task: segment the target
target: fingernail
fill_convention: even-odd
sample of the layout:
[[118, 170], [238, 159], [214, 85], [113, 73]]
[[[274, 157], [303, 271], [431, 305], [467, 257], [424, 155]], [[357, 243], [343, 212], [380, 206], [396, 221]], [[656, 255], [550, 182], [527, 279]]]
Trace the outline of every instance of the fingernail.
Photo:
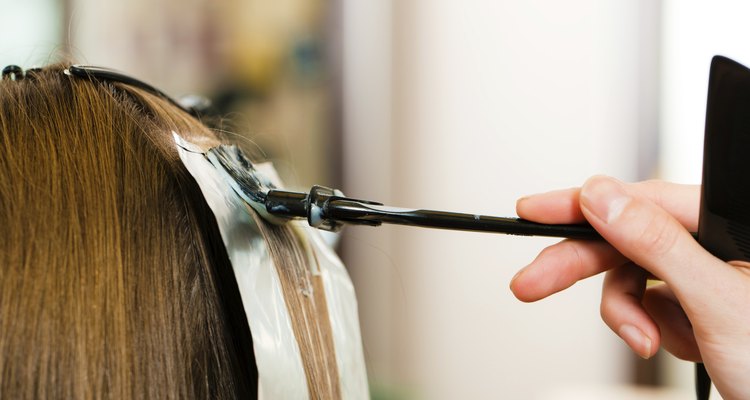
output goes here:
[[618, 334], [639, 356], [645, 359], [649, 358], [651, 354], [651, 349], [652, 343], [651, 339], [635, 326], [628, 324], [624, 324], [619, 328]]
[[598, 218], [604, 222], [611, 223], [619, 217], [631, 199], [625, 192], [622, 186], [612, 178], [598, 177], [592, 179], [597, 181], [584, 185], [581, 194], [582, 205], [593, 213]]

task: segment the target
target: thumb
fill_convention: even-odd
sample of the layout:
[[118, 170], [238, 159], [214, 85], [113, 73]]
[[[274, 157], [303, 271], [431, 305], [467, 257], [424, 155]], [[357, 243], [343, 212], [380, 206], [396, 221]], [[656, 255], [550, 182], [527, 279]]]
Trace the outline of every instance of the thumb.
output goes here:
[[585, 217], [598, 232], [614, 247], [628, 258], [669, 284], [679, 297], [705, 288], [707, 280], [715, 281], [721, 279], [722, 271], [727, 271], [728, 265], [715, 258], [701, 247], [692, 236], [672, 215], [649, 200], [629, 192], [624, 184], [612, 178], [600, 176], [589, 178], [580, 191], [580, 207]]

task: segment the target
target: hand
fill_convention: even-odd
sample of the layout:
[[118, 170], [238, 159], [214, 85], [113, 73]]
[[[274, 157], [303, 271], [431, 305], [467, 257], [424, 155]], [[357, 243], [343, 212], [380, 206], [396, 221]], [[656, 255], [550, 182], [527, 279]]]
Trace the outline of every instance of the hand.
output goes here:
[[[681, 359], [704, 363], [718, 390], [725, 399], [750, 399], [750, 385], [746, 380], [750, 373], [750, 264], [743, 262], [726, 263], [711, 255], [696, 242], [690, 233], [697, 231], [700, 187], [650, 181], [632, 184], [624, 184], [612, 178], [598, 176], [589, 179], [582, 187], [535, 195], [517, 200], [517, 213], [522, 218], [541, 223], [564, 224], [589, 222], [606, 241], [565, 240], [543, 250], [533, 262], [518, 272], [509, 285], [517, 298], [527, 302], [539, 300], [569, 287], [581, 280], [605, 271], [600, 311], [603, 321], [628, 344], [630, 348], [644, 358], [652, 357], [660, 346]], [[647, 279], [660, 279], [663, 283], [646, 286]]]

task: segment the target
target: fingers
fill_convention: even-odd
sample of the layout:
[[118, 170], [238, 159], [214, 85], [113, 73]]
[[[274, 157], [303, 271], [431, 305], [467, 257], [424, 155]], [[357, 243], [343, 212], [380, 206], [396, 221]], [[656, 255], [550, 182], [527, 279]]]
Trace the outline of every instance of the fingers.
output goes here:
[[580, 209], [579, 200], [580, 188], [571, 188], [543, 193], [520, 198], [516, 204], [516, 211], [519, 217], [540, 223], [553, 224], [572, 224], [585, 222], [585, 219]]
[[656, 323], [661, 334], [661, 345], [669, 352], [678, 358], [688, 361], [697, 362], [703, 362], [693, 331], [693, 327], [675, 296], [664, 283], [648, 288], [642, 300], [643, 307]]
[[702, 362], [701, 355], [694, 334], [692, 326], [676, 297], [665, 284], [658, 284], [646, 289], [646, 271], [630, 263], [607, 272], [603, 286], [600, 310], [603, 321], [628, 344], [635, 353], [644, 358], [648, 358], [654, 355], [660, 345], [672, 354], [681, 359], [696, 362]]
[[666, 211], [650, 201], [630, 194], [622, 183], [611, 178], [603, 177], [593, 177], [583, 185], [580, 195], [580, 203], [583, 214], [596, 230], [614, 247], [622, 254], [669, 284], [681, 300], [688, 292], [692, 295], [698, 294], [705, 280], [714, 280], [727, 270], [728, 266], [706, 252], [680, 223]]
[[[682, 185], [652, 180], [643, 182], [624, 185], [625, 190], [634, 197], [641, 197], [650, 201], [662, 208], [672, 215], [687, 229], [692, 232], [697, 231], [700, 196], [700, 185]], [[519, 199], [516, 206], [517, 214], [522, 218], [542, 223], [561, 224], [582, 223], [586, 221], [579, 205], [580, 188], [572, 188], [533, 195]]]
[[677, 184], [656, 180], [649, 180], [628, 185], [628, 190], [632, 195], [644, 198], [652, 202], [657, 206], [665, 210], [690, 232], [697, 232], [698, 228], [698, 221], [700, 206], [700, 185], [691, 185]]
[[649, 315], [640, 303], [644, 293], [646, 282], [646, 272], [631, 263], [628, 263], [608, 271], [604, 280], [600, 310], [602, 318], [607, 325], [624, 340], [633, 351], [643, 358], [648, 358], [654, 355], [659, 348], [660, 340], [660, 333], [656, 323]]
[[597, 274], [611, 268], [624, 264], [627, 260], [624, 256], [604, 241], [589, 241], [565, 240], [543, 250], [535, 260], [516, 274], [510, 284], [511, 290], [518, 299], [527, 302], [539, 300], [550, 295], [568, 288], [578, 281]]
[[[520, 199], [517, 204], [518, 215], [526, 219], [544, 223], [579, 223], [587, 221], [602, 235], [606, 242], [567, 240], [546, 249], [530, 264], [519, 272], [510, 284], [512, 292], [522, 301], [534, 301], [569, 287], [579, 280], [607, 270], [602, 294], [601, 313], [603, 319], [636, 353], [646, 358], [652, 356], [661, 344], [679, 358], [695, 361], [703, 360], [715, 369], [717, 365], [742, 364], [744, 355], [727, 352], [723, 349], [744, 346], [750, 324], [744, 323], [750, 301], [749, 264], [727, 264], [711, 255], [696, 242], [689, 232], [697, 230], [699, 206], [699, 191], [697, 186], [674, 185], [655, 181], [627, 185], [608, 177], [592, 177], [580, 189], [568, 189]], [[646, 278], [651, 274], [668, 284], [645, 290]], [[732, 363], [716, 363], [727, 358], [732, 359]]]

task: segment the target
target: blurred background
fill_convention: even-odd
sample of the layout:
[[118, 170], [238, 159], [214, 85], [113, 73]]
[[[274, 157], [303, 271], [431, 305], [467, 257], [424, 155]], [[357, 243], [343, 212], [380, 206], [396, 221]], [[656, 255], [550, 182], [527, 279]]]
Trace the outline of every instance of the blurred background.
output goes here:
[[[181, 0], [110, 2], [91, 0], [0, 0], [0, 65], [17, 64], [27, 68], [63, 59], [118, 68], [176, 95], [199, 93], [213, 98], [223, 117], [219, 124], [228, 136], [252, 145], [256, 157], [273, 161], [289, 187], [303, 189], [315, 184], [339, 187], [350, 196], [378, 200], [387, 204], [513, 216], [515, 200], [522, 195], [581, 184], [591, 174], [606, 173], [627, 181], [656, 177], [687, 183], [700, 183], [703, 123], [710, 56], [719, 53], [750, 64], [750, 25], [745, 23], [750, 7], [745, 1], [645, 0], [400, 0], [357, 1], [335, 0]], [[598, 318], [600, 278], [593, 278], [537, 304], [522, 304], [507, 289], [511, 276], [554, 240], [397, 227], [353, 227], [345, 231], [338, 249], [349, 269], [357, 290], [370, 384], [374, 398], [413, 399], [503, 398], [518, 399], [691, 399], [693, 366], [662, 353], [648, 361], [637, 359]]]

